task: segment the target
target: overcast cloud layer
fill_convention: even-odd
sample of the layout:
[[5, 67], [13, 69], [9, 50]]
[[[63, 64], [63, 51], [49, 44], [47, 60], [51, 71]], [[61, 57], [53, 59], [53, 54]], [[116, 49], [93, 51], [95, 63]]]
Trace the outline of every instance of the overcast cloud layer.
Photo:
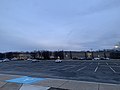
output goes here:
[[116, 44], [119, 40], [120, 42], [120, 0], [0, 0], [0, 52], [9, 51], [15, 51], [48, 50], [88, 50], [93, 49], [93, 50], [114, 48], [113, 47], [115, 43]]

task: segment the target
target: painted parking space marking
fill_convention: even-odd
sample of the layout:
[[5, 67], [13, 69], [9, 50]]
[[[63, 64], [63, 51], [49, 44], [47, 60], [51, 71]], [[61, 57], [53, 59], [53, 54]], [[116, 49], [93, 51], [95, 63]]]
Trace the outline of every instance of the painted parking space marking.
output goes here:
[[94, 64], [92, 63], [94, 62], [90, 63], [90, 65]]
[[107, 66], [111, 69], [109, 70], [112, 70], [112, 72], [116, 73], [116, 72], [106, 61]]
[[94, 71], [95, 72], [97, 72], [98, 68], [98, 66], [97, 66]]
[[[88, 67], [88, 66], [93, 64], [93, 62], [89, 63], [89, 64], [78, 69], [75, 71], [80, 71]], [[84, 62], [85, 65], [87, 62]], [[80, 66], [82, 66], [81, 64]]]
[[94, 71], [94, 72], [98, 72], [97, 71], [99, 67], [100, 63], [98, 61], [97, 65], [98, 64]]
[[46, 87], [42, 86], [32, 85], [25, 84], [23, 85], [22, 86], [19, 90], [49, 90], [50, 88], [51, 87]]
[[116, 72], [113, 68], [109, 66], [110, 70], [111, 69], [115, 74]]
[[70, 69], [76, 67], [76, 65], [73, 66], [62, 69], [60, 70], [65, 70]]
[[31, 84], [36, 82], [45, 80], [45, 78], [36, 78], [25, 76], [22, 77], [8, 80], [5, 81], [10, 82], [20, 83], [27, 84]]
[[88, 66], [85, 66], [81, 68], [76, 71], [80, 71], [86, 68]]
[[63, 67], [63, 69], [66, 68], [74, 66], [77, 66], [75, 65], [65, 65], [63, 66], [55, 67], [48, 69], [47, 70], [51, 71], [56, 69], [57, 70], [61, 69], [61, 71]]
[[116, 64], [118, 67], [118, 64], [117, 63], [113, 63]]
[[65, 65], [64, 66], [54, 67], [49, 69], [47, 69], [51, 71], [52, 70], [59, 69], [69, 66], [67, 65], [68, 66]]
[[106, 61], [107, 67], [109, 65]]

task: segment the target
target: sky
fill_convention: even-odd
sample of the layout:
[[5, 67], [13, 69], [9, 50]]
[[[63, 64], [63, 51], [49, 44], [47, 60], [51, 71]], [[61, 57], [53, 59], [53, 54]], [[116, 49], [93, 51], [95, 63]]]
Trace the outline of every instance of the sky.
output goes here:
[[120, 41], [120, 0], [0, 0], [0, 52], [17, 51], [22, 51], [43, 50], [74, 50], [78, 51], [83, 50], [92, 50], [109, 49], [113, 48], [113, 47], [116, 43]]

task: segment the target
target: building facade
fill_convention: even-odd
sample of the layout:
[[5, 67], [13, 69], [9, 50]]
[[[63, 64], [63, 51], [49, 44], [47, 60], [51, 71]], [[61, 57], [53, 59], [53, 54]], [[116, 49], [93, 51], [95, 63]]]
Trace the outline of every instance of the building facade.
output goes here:
[[10, 58], [24, 59], [24, 60], [29, 58], [34, 59], [41, 59], [39, 60], [44, 59], [44, 60], [57, 59], [59, 56], [59, 58], [64, 60], [77, 59], [87, 59], [89, 60], [95, 58], [118, 58], [116, 59], [120, 58], [120, 51], [110, 50], [112, 51], [108, 50], [109, 51], [102, 50], [104, 51], [44, 51], [28, 52], [18, 52], [2, 53], [0, 54], [0, 58], [8, 58], [12, 59]]

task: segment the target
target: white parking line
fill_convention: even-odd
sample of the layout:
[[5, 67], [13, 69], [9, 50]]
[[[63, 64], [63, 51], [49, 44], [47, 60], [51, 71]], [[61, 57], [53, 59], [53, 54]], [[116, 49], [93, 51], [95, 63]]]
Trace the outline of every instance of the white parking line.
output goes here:
[[93, 63], [92, 61], [89, 65], [93, 64]]
[[119, 64], [115, 63], [113, 63], [117, 65]]
[[55, 68], [47, 69], [50, 70], [51, 70], [63, 68], [69, 65], [63, 65], [65, 66], [56, 67], [55, 65]]
[[76, 71], [80, 71], [86, 68], [88, 66], [85, 66], [81, 68]]
[[110, 70], [111, 69], [115, 74], [116, 72], [113, 68], [109, 66]]
[[77, 65], [73, 66], [62, 69], [60, 70], [65, 70], [70, 69], [76, 67], [76, 66]]
[[106, 63], [108, 66], [110, 65], [106, 62]]
[[98, 66], [97, 66], [94, 71], [95, 72], [97, 72], [98, 68]]
[[[88, 66], [85, 66], [81, 68], [75, 71], [80, 71], [86, 68]], [[94, 62], [92, 62], [88, 65], [90, 65]], [[87, 62], [82, 63], [85, 64]]]
[[98, 68], [98, 67], [100, 64], [98, 61], [98, 65], [95, 69], [94, 72], [97, 72]]
[[117, 72], [110, 66], [109, 65], [106, 61], [107, 66], [115, 73]]

